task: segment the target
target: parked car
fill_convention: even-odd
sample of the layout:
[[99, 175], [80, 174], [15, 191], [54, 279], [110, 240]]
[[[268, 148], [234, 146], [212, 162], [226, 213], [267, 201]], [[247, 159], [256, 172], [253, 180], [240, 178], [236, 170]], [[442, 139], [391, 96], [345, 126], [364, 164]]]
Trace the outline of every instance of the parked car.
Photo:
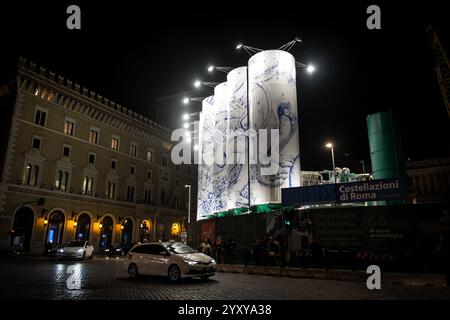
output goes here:
[[156, 243], [145, 243], [135, 245], [129, 252], [124, 262], [125, 267], [130, 277], [135, 277], [141, 274], [164, 276], [168, 277], [171, 282], [177, 282], [183, 277], [199, 277], [206, 279], [211, 276], [215, 275], [217, 266], [214, 259], [193, 249], [185, 244], [180, 242], [158, 242]]
[[59, 250], [64, 248], [64, 245], [62, 244], [56, 244], [51, 247], [52, 248], [47, 249], [47, 253], [46, 251], [47, 256], [51, 257], [55, 257], [59, 255], [58, 254]]
[[89, 258], [93, 258], [94, 252], [94, 247], [87, 241], [76, 241], [74, 240], [64, 246], [58, 250], [58, 257], [61, 258], [67, 257], [74, 258], [82, 258], [80, 259]]
[[110, 257], [121, 256], [125, 256], [131, 249], [135, 244], [133, 243], [122, 243], [117, 246], [118, 247], [114, 247], [112, 246], [108, 247], [104, 250], [106, 254]]

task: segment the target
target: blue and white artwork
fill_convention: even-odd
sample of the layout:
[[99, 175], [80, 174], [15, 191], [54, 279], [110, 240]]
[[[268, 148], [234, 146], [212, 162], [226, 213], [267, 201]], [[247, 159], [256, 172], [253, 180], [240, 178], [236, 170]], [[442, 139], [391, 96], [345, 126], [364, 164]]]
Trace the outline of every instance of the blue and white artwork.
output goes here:
[[215, 111], [214, 96], [209, 96], [202, 101], [202, 111], [200, 115], [199, 128], [199, 151], [198, 182], [197, 220], [205, 219], [210, 213], [214, 211], [215, 202], [214, 199], [213, 181], [214, 177], [213, 173], [214, 159], [214, 143], [215, 121]]
[[[272, 175], [261, 175], [262, 166], [260, 162], [250, 165], [250, 193], [252, 194], [251, 205], [266, 203], [281, 203], [281, 188], [288, 187], [300, 186], [300, 162], [298, 116], [297, 111], [296, 77], [295, 60], [293, 56], [287, 52], [279, 50], [269, 50], [256, 53], [249, 61], [249, 106], [250, 128], [257, 132], [261, 129], [279, 129], [279, 173]], [[270, 143], [268, 143], [267, 150], [262, 150], [270, 156]]]
[[248, 207], [249, 203], [248, 194], [248, 156], [247, 158], [248, 149], [246, 139], [248, 123], [247, 110], [247, 67], [239, 67], [229, 72], [227, 76], [228, 90], [228, 124], [229, 132], [227, 144], [227, 154], [232, 164], [227, 165], [228, 185], [227, 187], [229, 195], [229, 207], [236, 208]]
[[229, 192], [228, 188], [229, 180], [233, 177], [228, 176], [227, 167], [228, 169], [227, 160], [227, 148], [226, 148], [228, 129], [228, 104], [229, 100], [228, 97], [227, 82], [222, 82], [214, 88], [215, 104], [215, 109], [216, 111], [215, 116], [214, 147], [213, 188], [214, 212], [218, 212], [227, 210], [230, 208], [229, 201]]

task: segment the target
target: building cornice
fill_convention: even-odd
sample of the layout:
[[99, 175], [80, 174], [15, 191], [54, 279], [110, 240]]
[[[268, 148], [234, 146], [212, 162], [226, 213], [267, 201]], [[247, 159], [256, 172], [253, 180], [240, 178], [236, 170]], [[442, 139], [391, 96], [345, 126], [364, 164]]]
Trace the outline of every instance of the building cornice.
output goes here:
[[73, 82], [42, 67], [37, 72], [37, 67], [35, 63], [31, 62], [27, 62], [24, 58], [20, 58], [18, 70], [17, 83], [19, 89], [36, 96], [48, 102], [52, 102], [62, 106], [74, 112], [87, 116], [91, 119], [105, 123], [111, 126], [125, 131], [136, 138], [141, 139], [162, 145], [165, 149], [170, 150], [172, 146], [170, 140], [171, 130], [161, 125], [94, 92]]
[[71, 201], [83, 203], [83, 204], [90, 203], [101, 206], [106, 206], [110, 208], [129, 209], [129, 210], [142, 211], [157, 212], [161, 215], [172, 215], [176, 216], [185, 215], [185, 211], [151, 205], [126, 202], [114, 200], [98, 198], [91, 196], [77, 194], [61, 191], [44, 189], [42, 188], [24, 185], [6, 184], [7, 189], [6, 193], [12, 193], [31, 196], [50, 198], [67, 201]]

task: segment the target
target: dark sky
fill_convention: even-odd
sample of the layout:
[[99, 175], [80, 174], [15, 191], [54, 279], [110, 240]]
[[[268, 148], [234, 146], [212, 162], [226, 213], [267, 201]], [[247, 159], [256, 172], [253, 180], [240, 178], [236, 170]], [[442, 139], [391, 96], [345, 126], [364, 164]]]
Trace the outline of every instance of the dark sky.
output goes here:
[[[205, 71], [208, 64], [237, 67], [246, 64], [249, 55], [233, 49], [238, 42], [263, 49], [275, 49], [299, 35], [305, 42], [294, 47], [291, 51], [298, 61], [315, 64], [318, 71], [311, 77], [299, 68], [297, 77], [302, 161], [304, 171], [331, 167], [329, 151], [323, 147], [326, 140], [334, 140], [337, 166], [347, 166], [356, 171], [358, 160], [370, 160], [365, 116], [378, 111], [394, 110], [400, 113], [406, 156], [413, 159], [450, 155], [449, 121], [434, 72], [433, 55], [425, 28], [428, 23], [432, 22], [448, 52], [450, 52], [450, 23], [443, 2], [425, 2], [395, 1], [396, 6], [384, 2], [320, 1], [307, 5], [302, 1], [277, 1], [270, 4], [261, 2], [189, 2], [182, 6], [173, 1], [162, 2], [130, 1], [86, 1], [72, 1], [44, 1], [6, 5], [3, 1], [0, 13], [1, 41], [0, 81], [9, 80], [15, 69], [18, 56], [23, 56], [162, 124], [174, 128], [181, 125], [181, 114], [185, 111], [197, 111], [201, 104], [191, 103], [187, 109], [180, 101], [183, 96], [208, 96], [211, 90], [193, 91], [192, 81], [197, 78], [206, 81], [225, 81], [225, 75], [219, 72], [211, 75]], [[82, 31], [71, 31], [66, 28], [66, 9], [69, 4], [79, 4], [82, 12]], [[382, 30], [366, 29], [366, 7], [371, 4], [379, 4], [382, 14]]]

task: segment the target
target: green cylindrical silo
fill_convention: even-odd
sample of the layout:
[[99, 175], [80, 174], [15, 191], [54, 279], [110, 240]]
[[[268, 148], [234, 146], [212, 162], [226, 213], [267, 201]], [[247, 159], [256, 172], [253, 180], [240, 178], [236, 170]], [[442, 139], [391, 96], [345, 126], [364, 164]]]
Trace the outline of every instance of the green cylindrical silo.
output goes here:
[[372, 169], [372, 174], [374, 179], [400, 178], [406, 178], [406, 174], [404, 154], [402, 145], [400, 127], [397, 114], [390, 111], [377, 113], [367, 116], [367, 122], [369, 143]]
[[406, 189], [408, 179], [407, 177], [404, 154], [403, 150], [399, 120], [397, 114], [390, 111], [388, 112], [381, 112], [367, 116], [367, 121], [368, 133], [371, 161], [372, 173], [373, 179], [381, 179], [398, 178], [402, 186], [401, 188], [404, 195], [403, 200], [376, 201], [374, 205], [397, 204], [408, 201]]

